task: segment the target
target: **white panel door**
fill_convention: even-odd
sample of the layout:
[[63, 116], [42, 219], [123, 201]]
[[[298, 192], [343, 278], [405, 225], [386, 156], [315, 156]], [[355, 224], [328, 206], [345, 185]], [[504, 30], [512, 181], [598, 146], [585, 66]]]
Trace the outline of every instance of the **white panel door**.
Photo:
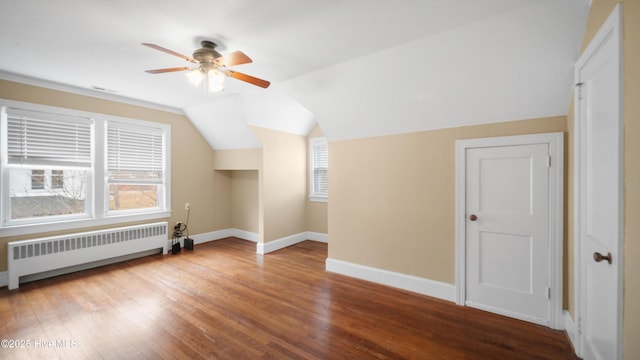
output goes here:
[[466, 207], [467, 213], [466, 238], [466, 305], [549, 326], [550, 301], [549, 297], [550, 269], [549, 210], [549, 170], [548, 166], [549, 152], [548, 144], [534, 144], [530, 145], [506, 146], [466, 149]]
[[609, 18], [609, 29], [594, 39], [595, 43], [589, 46], [594, 51], [586, 51], [576, 66], [577, 76], [580, 83], [577, 93], [576, 134], [577, 157], [576, 186], [578, 191], [576, 208], [577, 214], [576, 240], [578, 244], [579, 288], [579, 301], [578, 327], [583, 345], [582, 350], [584, 359], [600, 359], [607, 360], [620, 358], [620, 341], [621, 337], [620, 314], [621, 309], [620, 246], [622, 237], [621, 176], [621, 145], [619, 55], [619, 39], [615, 24]]

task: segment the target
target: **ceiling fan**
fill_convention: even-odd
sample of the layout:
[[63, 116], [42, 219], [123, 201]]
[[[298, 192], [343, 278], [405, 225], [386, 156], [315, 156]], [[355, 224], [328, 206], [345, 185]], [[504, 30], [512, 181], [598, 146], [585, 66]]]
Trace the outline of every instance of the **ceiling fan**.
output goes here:
[[240, 51], [235, 51], [226, 55], [221, 54], [215, 50], [217, 44], [211, 41], [203, 40], [201, 43], [201, 48], [193, 51], [193, 57], [189, 57], [154, 44], [144, 43], [142, 45], [176, 56], [197, 65], [196, 67], [179, 67], [150, 70], [146, 70], [147, 73], [156, 74], [189, 70], [188, 77], [197, 87], [204, 78], [208, 78], [210, 91], [222, 90], [222, 87], [224, 75], [264, 88], [268, 88], [271, 82], [239, 72], [227, 69], [226, 68], [231, 66], [251, 63], [252, 61], [247, 55]]

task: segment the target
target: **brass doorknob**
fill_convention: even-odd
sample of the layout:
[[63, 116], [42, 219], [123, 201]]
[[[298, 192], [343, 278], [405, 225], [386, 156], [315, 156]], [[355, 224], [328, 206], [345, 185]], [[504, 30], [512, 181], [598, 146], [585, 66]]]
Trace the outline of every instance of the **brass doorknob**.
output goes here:
[[477, 220], [477, 216], [475, 214], [471, 214], [469, 218], [471, 221], [475, 221]]
[[596, 262], [600, 262], [603, 260], [607, 260], [607, 261], [610, 265], [612, 262], [612, 256], [610, 252], [605, 256], [598, 252], [594, 252], [593, 257]]

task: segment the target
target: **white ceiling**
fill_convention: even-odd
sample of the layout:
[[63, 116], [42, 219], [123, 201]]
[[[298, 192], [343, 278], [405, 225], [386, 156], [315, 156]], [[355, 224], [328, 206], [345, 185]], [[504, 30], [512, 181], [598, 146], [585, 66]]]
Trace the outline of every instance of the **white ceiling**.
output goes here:
[[[184, 112], [214, 148], [259, 147], [256, 138], [249, 136], [248, 124], [306, 135], [316, 119], [331, 140], [369, 136], [467, 124], [566, 114], [571, 88], [572, 64], [576, 60], [587, 16], [588, 0], [268, 0], [197, 0], [183, 1], [161, 0], [25, 0], [0, 2], [0, 77], [68, 86], [91, 91], [95, 87], [109, 89], [102, 96], [133, 99]], [[147, 74], [146, 69], [189, 66], [184, 60], [140, 45], [147, 41], [189, 56], [204, 38], [218, 43], [221, 54], [241, 49], [255, 62], [232, 68], [273, 82], [266, 91], [233, 79], [227, 79], [225, 93], [209, 95], [189, 84], [183, 73]], [[398, 114], [398, 104], [410, 106]]]

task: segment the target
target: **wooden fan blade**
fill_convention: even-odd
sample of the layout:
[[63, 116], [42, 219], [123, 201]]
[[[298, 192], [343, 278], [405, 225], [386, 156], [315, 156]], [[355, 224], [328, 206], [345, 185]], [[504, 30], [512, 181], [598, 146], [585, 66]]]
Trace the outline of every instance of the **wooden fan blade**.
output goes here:
[[214, 62], [218, 66], [225, 67], [243, 64], [250, 63], [252, 62], [252, 59], [247, 56], [247, 55], [240, 51], [236, 51], [229, 54], [216, 58]]
[[228, 70], [224, 73], [228, 76], [263, 88], [268, 88], [270, 84], [270, 82], [265, 80], [260, 79], [246, 74], [230, 70]]
[[176, 67], [174, 68], [169, 68], [150, 70], [145, 70], [145, 72], [153, 74], [165, 73], [170, 72], [175, 72], [180, 71], [189, 70], [192, 68], [186, 67]]
[[142, 45], [161, 51], [181, 58], [187, 61], [194, 63], [198, 63], [199, 62], [190, 57], [181, 54], [176, 52], [159, 46], [154, 44], [146, 43], [142, 43]]

